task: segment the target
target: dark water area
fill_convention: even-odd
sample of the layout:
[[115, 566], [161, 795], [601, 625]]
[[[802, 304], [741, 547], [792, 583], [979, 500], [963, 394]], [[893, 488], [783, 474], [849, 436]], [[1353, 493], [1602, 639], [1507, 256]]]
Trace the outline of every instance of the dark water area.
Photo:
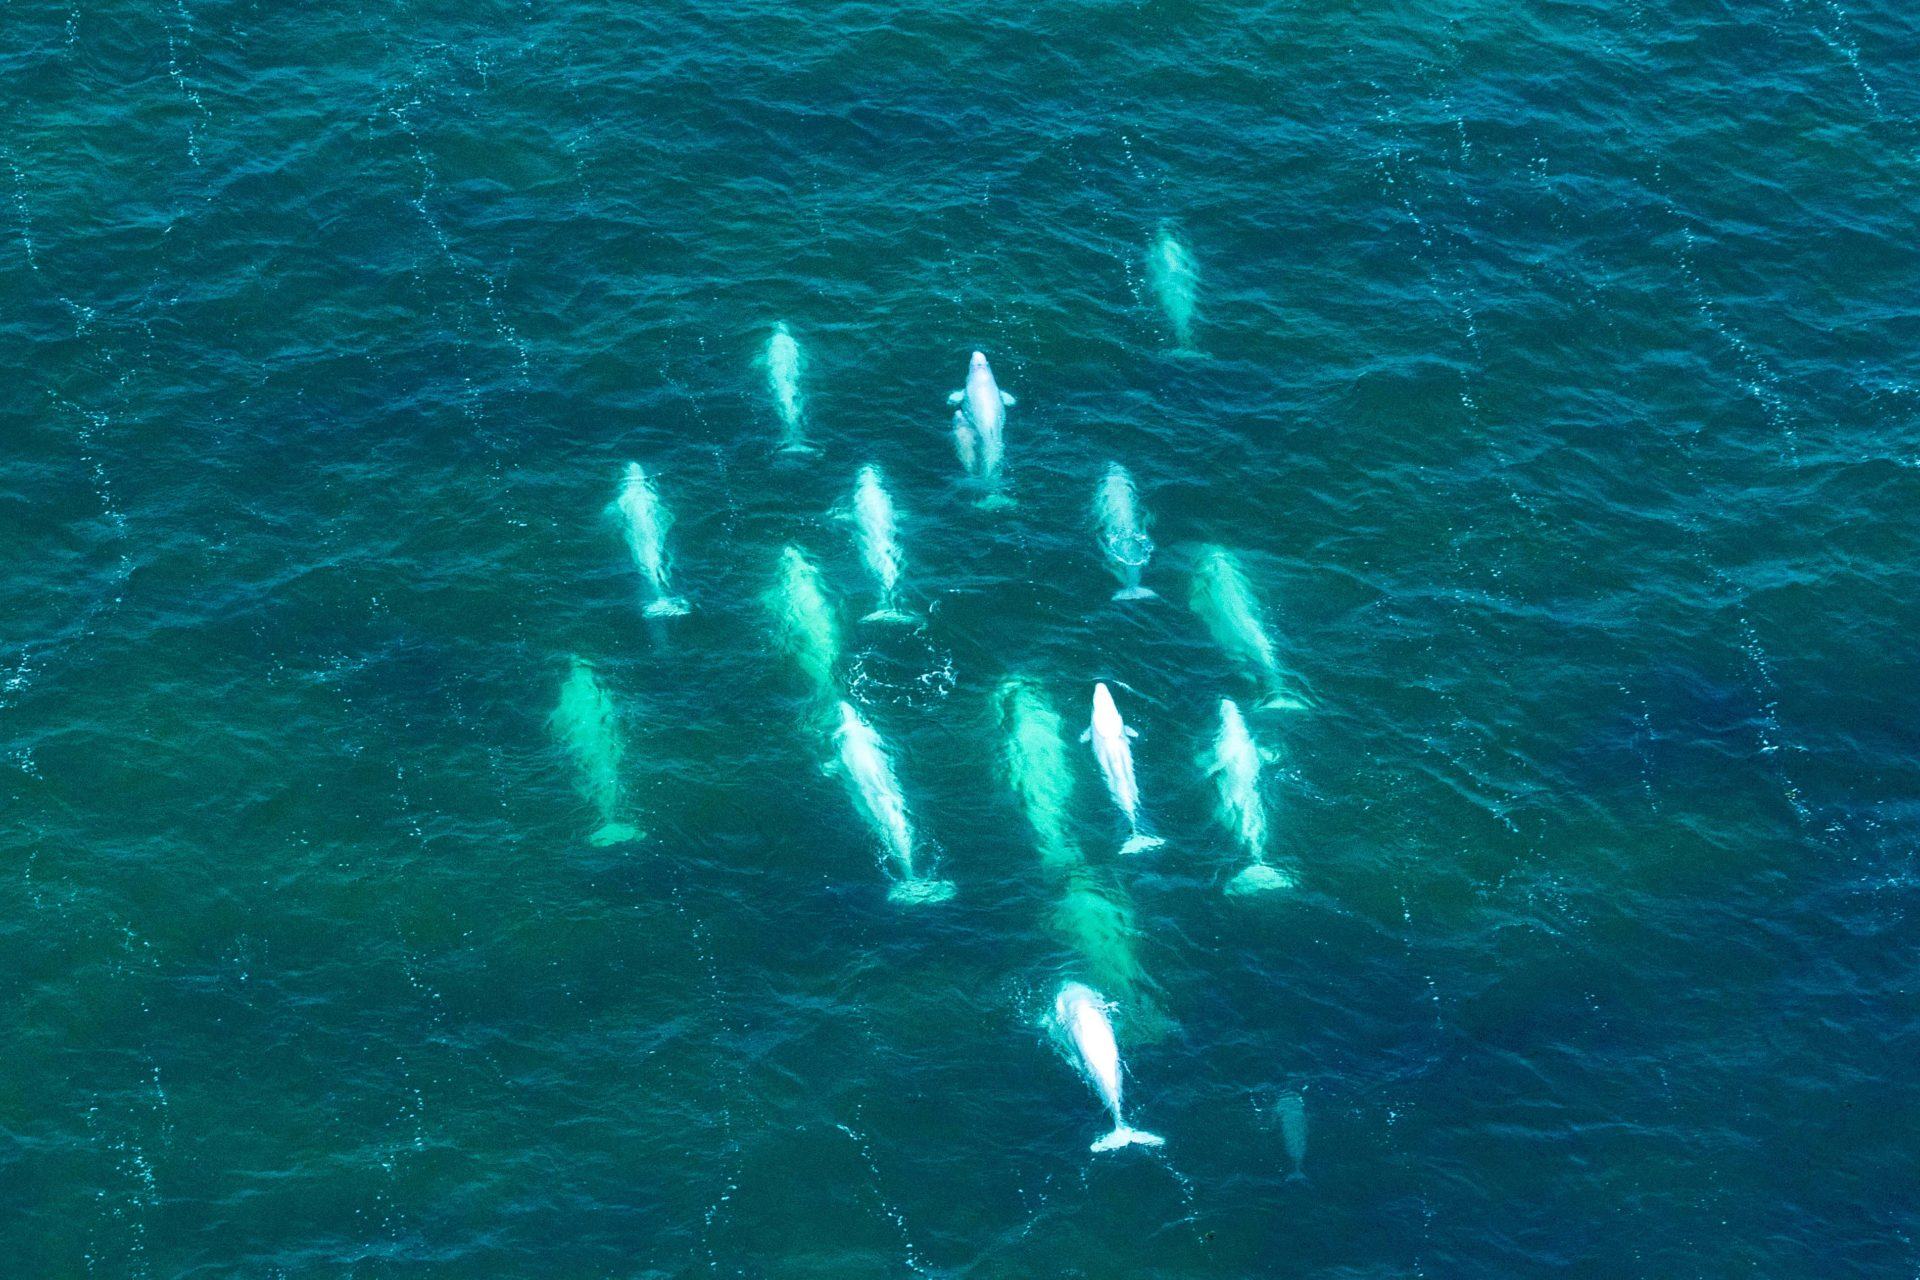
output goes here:
[[[0, 6], [0, 1271], [25, 1277], [1312, 1276], [1898, 1277], [1920, 1269], [1920, 928], [1920, 522], [1920, 20], [1895, 3], [781, 5], [104, 3]], [[1090, 1153], [1112, 1122], [1050, 1022], [1068, 980], [1111, 997], [1130, 1121], [1166, 1144]], [[1253, 853], [1221, 816], [1220, 699], [1246, 712], [1275, 890], [1231, 892]], [[978, 348], [1010, 395], [997, 487], [962, 469], [948, 402]], [[839, 717], [842, 699], [888, 753], [917, 870], [953, 884], [948, 901], [900, 901], [901, 868]], [[1128, 469], [1153, 540], [1140, 600], [1117, 600], [1092, 503], [1111, 463]], [[1166, 844], [1134, 855], [1083, 731], [1103, 680], [1130, 725], [1142, 823]], [[879, 621], [852, 495], [871, 464], [897, 507], [902, 622]], [[668, 617], [609, 512], [634, 461], [668, 515]], [[1218, 547], [1252, 592], [1240, 636], [1192, 604]], [[766, 352], [783, 323], [801, 352], [797, 425], [784, 423]], [[780, 566], [790, 544], [819, 572], [825, 611], [797, 612]], [[1036, 755], [1009, 763], [1015, 688]]]

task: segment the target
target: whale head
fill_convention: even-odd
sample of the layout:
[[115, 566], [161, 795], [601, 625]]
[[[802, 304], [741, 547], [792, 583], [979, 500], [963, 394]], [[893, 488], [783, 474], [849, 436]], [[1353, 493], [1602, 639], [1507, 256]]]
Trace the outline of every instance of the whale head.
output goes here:
[[1122, 732], [1123, 722], [1108, 687], [1103, 681], [1096, 684], [1093, 697], [1092, 726], [1095, 733], [1102, 736], [1116, 736]]
[[1063, 984], [1056, 997], [1055, 1008], [1056, 1015], [1063, 1024], [1071, 1024], [1076, 1010], [1087, 1005], [1103, 1009], [1105, 1001], [1098, 993], [1081, 983], [1071, 981]]
[[989, 372], [989, 366], [987, 358], [983, 352], [976, 350], [970, 355], [969, 374]]

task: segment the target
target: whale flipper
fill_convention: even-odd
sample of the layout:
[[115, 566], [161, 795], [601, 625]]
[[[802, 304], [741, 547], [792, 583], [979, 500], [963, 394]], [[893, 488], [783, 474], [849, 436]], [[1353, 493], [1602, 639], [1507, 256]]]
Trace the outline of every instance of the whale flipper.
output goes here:
[[1096, 1153], [1111, 1151], [1134, 1145], [1157, 1147], [1164, 1144], [1164, 1139], [1158, 1135], [1133, 1129], [1122, 1124], [1117, 1126], [1113, 1131], [1091, 1144], [1090, 1150]]
[[1016, 406], [1018, 402], [1016, 396], [1003, 390], [1000, 393], [1000, 398], [1003, 405], [1007, 407], [1012, 407]]
[[950, 393], [946, 400], [949, 405], [959, 405], [964, 398], [965, 393], [964, 388]]

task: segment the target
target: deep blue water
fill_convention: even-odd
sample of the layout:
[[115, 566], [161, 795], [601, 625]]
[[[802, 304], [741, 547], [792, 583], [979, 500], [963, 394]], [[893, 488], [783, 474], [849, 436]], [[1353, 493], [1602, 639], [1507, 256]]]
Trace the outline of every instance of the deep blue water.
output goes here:
[[[1920, 522], [1920, 18], [1892, 0], [1587, 4], [514, 4], [13, 3], [0, 18], [0, 1272], [25, 1277], [1899, 1277], [1920, 1272], [1920, 929]], [[943, 903], [899, 903], [830, 731], [843, 696], [882, 739]], [[1110, 1122], [1044, 1022], [1068, 979], [1113, 997], [1129, 1117], [1166, 1146], [1089, 1153]], [[1221, 697], [1237, 699], [1261, 748], [1267, 855], [1294, 887], [1229, 895], [1247, 855], [1218, 818], [1209, 755]], [[1208, 546], [1235, 556], [1299, 709], [1254, 709], [1274, 682], [1222, 647], [1189, 600]], [[1151, 600], [1116, 602], [1089, 505], [1110, 462], [1128, 467], [1152, 523]], [[961, 470], [947, 402], [980, 348], [1009, 393], [1000, 505]], [[1060, 716], [1052, 841], [1010, 787], [1003, 683], [1017, 679]], [[867, 463], [898, 503], [906, 624], [860, 622], [876, 598], [844, 510]], [[671, 586], [692, 611], [658, 619], [607, 506], [638, 461], [670, 511]], [[1167, 845], [1133, 856], [1081, 731], [1103, 680], [1127, 717], [1145, 820]], [[783, 647], [771, 594], [789, 543], [817, 565], [840, 642], [819, 682]], [[787, 453], [762, 351], [778, 323], [800, 343], [808, 454]], [[1163, 233], [1192, 255], [1195, 309], [1184, 350], [1148, 262]], [[583, 754], [552, 719], [577, 657], [606, 703]], [[1296, 1172], [1281, 1119], [1295, 1098], [1307, 1138]], [[609, 817], [646, 838], [594, 845]], [[1100, 934], [1067, 904], [1105, 903]]]

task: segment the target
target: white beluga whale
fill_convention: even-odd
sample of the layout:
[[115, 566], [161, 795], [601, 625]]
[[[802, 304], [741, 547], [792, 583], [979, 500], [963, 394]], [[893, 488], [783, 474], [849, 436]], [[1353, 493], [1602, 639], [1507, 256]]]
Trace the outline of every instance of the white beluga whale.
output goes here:
[[874, 610], [863, 617], [863, 621], [911, 622], [914, 616], [898, 607], [896, 597], [903, 566], [903, 558], [898, 539], [898, 514], [878, 468], [872, 465], [861, 466], [856, 479], [851, 511], [861, 558], [879, 588], [879, 599]]
[[1173, 330], [1178, 351], [1192, 354], [1192, 330], [1198, 283], [1198, 268], [1192, 253], [1176, 236], [1170, 226], [1162, 225], [1147, 255], [1148, 278]]
[[576, 656], [548, 724], [575, 763], [577, 792], [595, 808], [601, 823], [588, 838], [596, 847], [641, 840], [643, 832], [620, 818], [622, 795], [620, 768], [624, 752], [617, 707], [597, 679], [591, 663]]
[[650, 587], [654, 598], [643, 607], [643, 615], [650, 617], [678, 616], [690, 612], [686, 599], [672, 594], [670, 561], [665, 541], [673, 520], [640, 464], [631, 461], [627, 466], [620, 492], [612, 508], [619, 521], [634, 564]]
[[839, 722], [835, 732], [840, 764], [852, 789], [857, 808], [878, 836], [895, 881], [888, 895], [892, 900], [905, 903], [933, 903], [951, 898], [955, 891], [953, 882], [924, 875], [915, 865], [915, 832], [885, 744], [849, 701], [839, 702]]
[[1252, 861], [1227, 884], [1226, 893], [1238, 895], [1292, 887], [1295, 877], [1269, 863], [1266, 858], [1267, 820], [1258, 782], [1264, 754], [1253, 739], [1240, 710], [1230, 698], [1220, 700], [1220, 724], [1207, 765], [1217, 790], [1217, 814]]
[[1207, 625], [1216, 642], [1247, 666], [1262, 688], [1261, 708], [1303, 710], [1311, 705], [1304, 695], [1291, 687], [1294, 681], [1282, 665], [1263, 622], [1260, 607], [1245, 573], [1231, 552], [1217, 546], [1202, 547], [1193, 574], [1189, 604]]
[[998, 492], [1004, 449], [1005, 409], [1017, 404], [1016, 398], [999, 387], [984, 353], [976, 350], [972, 353], [964, 386], [948, 396], [948, 404], [957, 406], [954, 418], [956, 451], [967, 472], [991, 490], [979, 503], [983, 506], [1011, 505], [1011, 500]]
[[1115, 1122], [1113, 1130], [1090, 1145], [1093, 1152], [1106, 1152], [1131, 1145], [1160, 1146], [1164, 1140], [1160, 1136], [1132, 1128], [1126, 1123], [1122, 1109], [1123, 1069], [1110, 1016], [1111, 1005], [1097, 992], [1076, 981], [1063, 984], [1054, 1003], [1054, 1023], [1077, 1059], [1077, 1063]]
[[1095, 685], [1090, 726], [1081, 735], [1081, 742], [1090, 742], [1110, 796], [1129, 823], [1130, 835], [1119, 851], [1124, 854], [1136, 853], [1164, 845], [1164, 839], [1143, 832], [1140, 820], [1140, 804], [1129, 739], [1138, 734], [1125, 725], [1107, 685], [1103, 682]]
[[804, 438], [805, 412], [799, 382], [804, 368], [804, 356], [785, 322], [775, 324], [761, 358], [767, 373], [769, 389], [784, 428], [783, 449], [790, 452], [814, 452], [814, 447]]
[[1152, 599], [1157, 593], [1141, 585], [1141, 574], [1155, 547], [1147, 531], [1147, 520], [1139, 508], [1137, 491], [1127, 468], [1116, 462], [1111, 464], [1095, 490], [1093, 510], [1105, 559], [1121, 585], [1112, 598], [1116, 600]]

